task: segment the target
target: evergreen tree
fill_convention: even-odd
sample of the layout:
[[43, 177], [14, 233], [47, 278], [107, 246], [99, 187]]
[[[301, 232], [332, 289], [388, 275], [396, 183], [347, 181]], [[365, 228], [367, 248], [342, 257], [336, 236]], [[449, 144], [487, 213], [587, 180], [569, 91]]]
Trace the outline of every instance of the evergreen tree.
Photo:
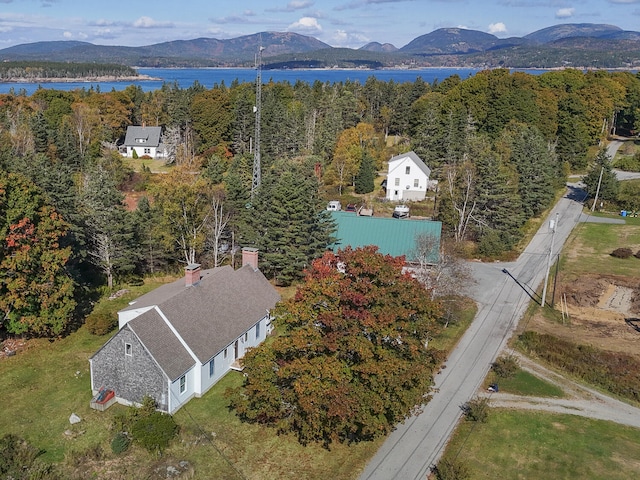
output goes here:
[[[591, 199], [595, 199], [596, 191], [598, 194], [598, 200], [615, 202], [617, 198], [619, 189], [619, 182], [615, 174], [612, 169], [611, 159], [607, 152], [606, 148], [601, 148], [598, 153], [591, 168], [588, 173], [583, 179], [588, 193]], [[600, 182], [600, 189], [598, 190], [598, 184]], [[602, 176], [601, 180], [599, 179], [602, 172]]]
[[123, 204], [124, 197], [118, 189], [110, 173], [99, 165], [85, 174], [82, 198], [82, 205], [86, 217], [87, 231], [89, 242], [88, 254], [93, 264], [106, 276], [108, 288], [113, 288], [115, 274], [125, 274], [134, 270], [136, 261], [139, 255], [138, 245], [132, 242], [133, 236], [131, 225], [127, 220], [128, 213]]
[[375, 162], [372, 156], [365, 150], [363, 153], [363, 157], [357, 174], [355, 178], [355, 193], [360, 194], [364, 194], [372, 192], [375, 187], [374, 182], [376, 175]]
[[313, 172], [313, 166], [308, 164], [296, 164], [291, 161], [282, 161], [268, 174], [263, 176], [263, 181], [260, 189], [251, 223], [256, 236], [254, 240], [256, 246], [260, 249], [263, 269], [268, 276], [273, 276], [280, 285], [288, 285], [294, 280], [300, 277], [304, 268], [310, 265], [312, 260], [320, 256], [331, 242], [333, 224], [319, 197], [317, 179]]
[[522, 203], [522, 212], [527, 219], [537, 215], [547, 208], [553, 200], [555, 188], [561, 183], [561, 172], [558, 167], [554, 153], [549, 147], [537, 128], [523, 125], [507, 132], [512, 137], [507, 140], [511, 148], [510, 161], [517, 171], [518, 177], [518, 190]]
[[[517, 175], [499, 159], [498, 155], [485, 144], [485, 148], [480, 151], [476, 161], [477, 181], [477, 213], [475, 217], [478, 223], [480, 253], [488, 255], [498, 255], [512, 248], [522, 236], [521, 228], [526, 220], [522, 207], [522, 202], [517, 190]], [[486, 248], [490, 244], [490, 249]]]

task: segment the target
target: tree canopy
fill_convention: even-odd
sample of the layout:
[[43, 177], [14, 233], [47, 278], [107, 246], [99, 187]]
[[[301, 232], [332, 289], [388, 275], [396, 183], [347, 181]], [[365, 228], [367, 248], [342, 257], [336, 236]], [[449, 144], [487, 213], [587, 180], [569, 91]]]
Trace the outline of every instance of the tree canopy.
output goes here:
[[388, 433], [395, 424], [414, 412], [428, 397], [434, 374], [443, 359], [442, 353], [428, 346], [428, 341], [439, 333], [439, 307], [416, 279], [402, 272], [404, 259], [380, 254], [374, 246], [352, 250], [348, 248], [337, 253], [328, 252], [312, 263], [294, 298], [279, 307], [276, 325], [282, 329], [282, 335], [248, 353], [244, 359], [245, 382], [242, 387], [229, 392], [232, 407], [242, 419], [274, 426], [284, 432], [295, 432], [301, 443], [320, 442], [327, 446], [332, 443], [368, 440]]

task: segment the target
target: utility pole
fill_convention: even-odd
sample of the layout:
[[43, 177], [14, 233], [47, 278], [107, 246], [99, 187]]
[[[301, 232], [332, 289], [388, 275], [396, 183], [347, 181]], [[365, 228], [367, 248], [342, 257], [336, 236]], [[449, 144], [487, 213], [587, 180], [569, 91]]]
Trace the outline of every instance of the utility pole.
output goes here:
[[594, 200], [592, 206], [591, 211], [593, 212], [598, 199], [599, 192], [603, 175], [604, 167], [601, 167], [601, 171], [599, 177], [597, 188]]
[[260, 134], [261, 128], [261, 95], [262, 85], [261, 74], [262, 52], [261, 38], [257, 56], [256, 66], [257, 70], [256, 81], [256, 105], [254, 106], [255, 120], [255, 138], [253, 147], [254, 151], [254, 155], [253, 172], [251, 194], [252, 201], [261, 184]]
[[556, 217], [554, 221], [552, 218], [549, 223], [552, 234], [548, 257], [544, 283], [542, 297], [541, 302], [541, 306], [545, 307], [548, 280], [551, 265], [552, 253], [554, 244], [554, 240], [555, 234], [557, 228], [559, 213], [556, 213]]

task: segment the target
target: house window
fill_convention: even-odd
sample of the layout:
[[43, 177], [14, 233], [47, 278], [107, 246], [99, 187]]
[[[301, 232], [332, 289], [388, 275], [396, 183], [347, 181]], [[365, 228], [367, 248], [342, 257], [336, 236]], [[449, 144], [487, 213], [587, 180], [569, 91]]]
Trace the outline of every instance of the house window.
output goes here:
[[183, 375], [180, 379], [180, 384], [179, 388], [180, 394], [183, 394], [186, 390], [186, 375]]
[[151, 153], [151, 149], [149, 148], [144, 148], [144, 154], [149, 154]]
[[132, 356], [132, 344], [128, 343], [125, 343], [125, 355], [130, 356]]
[[410, 166], [406, 166], [405, 170], [405, 174], [408, 175], [410, 174]]
[[260, 323], [259, 321], [256, 325], [256, 331], [255, 335], [257, 341], [258, 340], [260, 335]]
[[395, 178], [395, 186], [399, 186], [400, 184], [400, 178]]
[[228, 351], [227, 347], [224, 351], [223, 357], [225, 358], [223, 359], [227, 359], [228, 355]]
[[248, 340], [248, 332], [245, 332], [244, 339], [245, 342], [249, 341]]
[[419, 187], [419, 179], [414, 179], [414, 186], [413, 184], [414, 188], [415, 188]]
[[209, 361], [209, 376], [212, 377], [214, 376], [215, 372], [215, 368], [214, 359], [211, 359], [210, 363]]

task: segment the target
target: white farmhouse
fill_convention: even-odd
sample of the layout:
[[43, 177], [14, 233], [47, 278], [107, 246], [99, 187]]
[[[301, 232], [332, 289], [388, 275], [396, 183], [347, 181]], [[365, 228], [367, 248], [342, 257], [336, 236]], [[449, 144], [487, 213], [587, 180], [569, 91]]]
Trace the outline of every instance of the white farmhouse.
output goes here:
[[391, 158], [388, 163], [388, 171], [386, 183], [386, 198], [391, 201], [417, 201], [424, 200], [425, 198], [430, 176], [430, 169], [412, 150], [410, 152], [398, 155]]

